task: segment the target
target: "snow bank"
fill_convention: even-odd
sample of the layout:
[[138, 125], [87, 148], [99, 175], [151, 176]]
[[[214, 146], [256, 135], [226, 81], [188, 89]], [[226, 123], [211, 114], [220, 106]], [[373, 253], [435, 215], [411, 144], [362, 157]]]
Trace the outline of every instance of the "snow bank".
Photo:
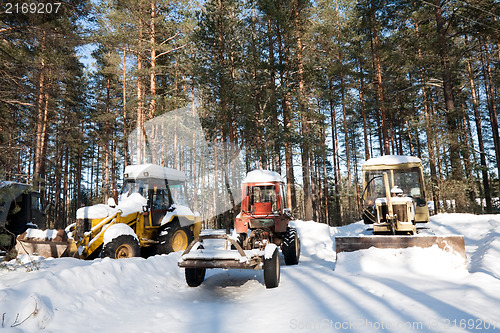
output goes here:
[[0, 270], [0, 314], [3, 314], [2, 327], [21, 332], [37, 332], [44, 329], [50, 332], [67, 332], [70, 327], [75, 332], [144, 332], [144, 318], [155, 319], [160, 312], [170, 313], [164, 319], [170, 322], [169, 327], [178, 327], [177, 310], [173, 307], [166, 310], [164, 300], [168, 299], [169, 304], [179, 302], [179, 297], [172, 296], [180, 289], [186, 289], [183, 272], [176, 266], [180, 254], [173, 254], [166, 256], [157, 256], [146, 259], [136, 258], [113, 260], [108, 258], [86, 261], [70, 258], [48, 259], [38, 263], [39, 270], [28, 273], [21, 266], [5, 275]]
[[297, 220], [291, 222], [290, 225], [296, 228], [300, 237], [301, 247], [301, 257], [299, 262], [304, 260], [307, 261], [309, 257], [322, 260], [329, 262], [335, 262], [335, 251], [334, 236], [337, 230], [325, 224], [318, 223], [311, 221], [303, 221]]
[[469, 269], [470, 273], [479, 272], [485, 273], [500, 279], [500, 263], [498, 259], [500, 256], [500, 215], [484, 214], [486, 215], [460, 214], [438, 214], [431, 217], [431, 221], [428, 226], [437, 234], [446, 234], [455, 233], [464, 235], [467, 255], [469, 263]]
[[410, 274], [422, 275], [426, 276], [444, 278], [458, 278], [467, 276], [468, 274], [466, 261], [459, 254], [447, 252], [440, 249], [436, 246], [428, 248], [421, 248], [415, 247], [403, 249], [383, 249], [373, 248], [352, 252], [343, 252], [338, 254], [337, 263], [335, 270], [338, 273], [359, 274], [370, 274], [384, 276], [404, 276]]

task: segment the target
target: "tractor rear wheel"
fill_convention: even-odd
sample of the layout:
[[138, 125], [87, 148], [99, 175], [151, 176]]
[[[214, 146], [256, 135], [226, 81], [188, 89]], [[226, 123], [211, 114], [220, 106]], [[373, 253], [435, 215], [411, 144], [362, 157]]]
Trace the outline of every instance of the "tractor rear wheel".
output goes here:
[[271, 258], [267, 259], [264, 259], [264, 280], [266, 288], [273, 288], [278, 287], [280, 279], [280, 273], [279, 252], [277, 247], [276, 247]]
[[288, 227], [283, 240], [282, 250], [284, 257], [286, 265], [294, 265], [298, 264], [300, 255], [300, 239], [295, 228]]
[[108, 257], [114, 259], [128, 258], [135, 257], [139, 256], [140, 252], [140, 246], [137, 240], [131, 235], [120, 235], [109, 242], [104, 246], [101, 255], [103, 257]]
[[158, 238], [159, 243], [157, 246], [158, 254], [166, 254], [179, 251], [184, 251], [187, 247], [194, 239], [193, 233], [189, 226], [184, 227], [180, 227], [179, 223], [173, 223], [173, 225], [169, 226], [163, 231], [160, 234]]

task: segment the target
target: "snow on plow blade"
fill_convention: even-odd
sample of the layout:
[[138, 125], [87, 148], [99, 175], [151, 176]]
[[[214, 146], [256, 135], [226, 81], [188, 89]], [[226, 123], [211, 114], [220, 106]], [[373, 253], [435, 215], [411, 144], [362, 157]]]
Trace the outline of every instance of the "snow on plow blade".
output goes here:
[[460, 235], [450, 235], [446, 236], [426, 235], [402, 236], [390, 236], [377, 235], [373, 236], [343, 236], [335, 237], [336, 249], [336, 253], [345, 252], [351, 252], [366, 249], [373, 247], [382, 249], [389, 248], [393, 249], [414, 247], [427, 248], [436, 245], [442, 250], [450, 252], [454, 252], [466, 259], [464, 236]]
[[18, 236], [16, 240], [16, 245], [15, 247], [19, 255], [25, 254], [41, 256], [47, 258], [51, 257], [55, 258], [64, 257], [74, 257], [78, 253], [74, 239], [67, 239], [64, 230], [59, 230], [54, 238], [38, 238], [26, 237], [30, 236], [25, 233]]

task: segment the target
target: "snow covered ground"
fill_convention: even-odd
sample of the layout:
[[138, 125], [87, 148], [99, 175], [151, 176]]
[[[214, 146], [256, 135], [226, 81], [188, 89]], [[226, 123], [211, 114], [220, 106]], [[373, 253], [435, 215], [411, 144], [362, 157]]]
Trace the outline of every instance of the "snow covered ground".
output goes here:
[[34, 332], [43, 329], [49, 332], [319, 332], [441, 332], [500, 331], [500, 215], [441, 214], [433, 217], [429, 227], [437, 234], [464, 234], [468, 263], [459, 257], [433, 248], [397, 250], [372, 249], [340, 255], [336, 260], [334, 235], [354, 235], [365, 232], [361, 222], [335, 229], [315, 222], [294, 222], [301, 236], [302, 252], [299, 266], [284, 266], [282, 257], [281, 282], [277, 289], [265, 289], [262, 271], [235, 270], [209, 270], [205, 281], [200, 287], [191, 288], [186, 285], [183, 271], [176, 266], [181, 253], [151, 257], [147, 259], [137, 258], [119, 260], [101, 259], [86, 261], [70, 258], [35, 260], [36, 270], [27, 272], [20, 259], [31, 266], [26, 256], [12, 261], [0, 270], [0, 327], [7, 332]]

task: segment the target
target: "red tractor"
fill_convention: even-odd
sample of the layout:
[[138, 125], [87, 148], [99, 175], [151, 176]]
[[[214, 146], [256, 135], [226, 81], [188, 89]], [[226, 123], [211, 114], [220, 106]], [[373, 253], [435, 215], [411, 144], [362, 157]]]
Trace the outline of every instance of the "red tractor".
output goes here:
[[[293, 265], [298, 264], [300, 253], [300, 240], [295, 228], [288, 226], [291, 216], [290, 208], [286, 208], [285, 185], [280, 175], [275, 172], [264, 170], [256, 170], [248, 173], [243, 181], [241, 211], [236, 218], [235, 225], [236, 239], [226, 234], [203, 234], [193, 241], [183, 254], [178, 266], [185, 267], [186, 280], [189, 286], [198, 286], [203, 282], [206, 268], [238, 268], [264, 270], [264, 281], [267, 288], [277, 287], [280, 279], [280, 267], [277, 247], [281, 247], [286, 265]], [[225, 239], [225, 245], [223, 249], [206, 248], [201, 244], [208, 239]], [[231, 244], [230, 249], [227, 244]]]

